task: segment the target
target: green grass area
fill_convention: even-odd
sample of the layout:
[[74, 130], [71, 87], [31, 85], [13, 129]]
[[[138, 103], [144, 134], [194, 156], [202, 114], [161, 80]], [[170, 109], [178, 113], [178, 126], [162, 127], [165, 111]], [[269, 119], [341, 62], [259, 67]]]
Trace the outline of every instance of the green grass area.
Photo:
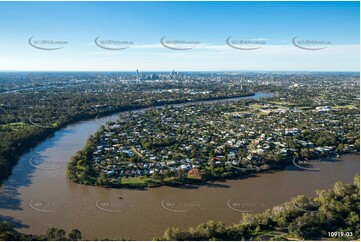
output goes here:
[[263, 106], [259, 104], [255, 103], [253, 105], [252, 103], [249, 107], [253, 109], [258, 110], [262, 108]]
[[26, 125], [26, 123], [22, 122], [16, 122], [12, 123], [7, 124], [9, 125]]
[[296, 108], [303, 110], [308, 110], [312, 108], [309, 106], [299, 106]]
[[[253, 111], [259, 115], [268, 115], [272, 110], [263, 106], [263, 105], [256, 103], [254, 103], [248, 106], [252, 109], [253, 109]], [[266, 109], [263, 109], [264, 108]]]
[[339, 106], [338, 105], [336, 106], [331, 107], [334, 109], [350, 109], [355, 108], [355, 105], [353, 104], [349, 104], [351, 105], [343, 105]]
[[23, 126], [27, 126], [29, 125], [23, 122], [15, 122], [13, 123], [4, 124], [0, 125], [0, 126], [10, 128], [13, 130], [18, 130], [16, 129], [23, 127]]
[[12, 123], [2, 124], [2, 126], [22, 126], [29, 125], [23, 122], [14, 122]]
[[144, 184], [144, 185], [148, 183], [147, 179], [141, 178], [132, 178], [134, 177], [124, 178], [125, 177], [121, 178], [121, 184], [126, 185], [142, 184]]
[[245, 107], [234, 105], [229, 106], [235, 109], [233, 110], [237, 112], [241, 111], [245, 111], [247, 109], [243, 108]]
[[285, 102], [275, 101], [268, 101], [268, 103], [278, 105], [283, 105], [284, 103]]
[[268, 101], [268, 103], [281, 106], [287, 106], [285, 107], [292, 106], [297, 106], [297, 104], [293, 103], [286, 102], [274, 101]]

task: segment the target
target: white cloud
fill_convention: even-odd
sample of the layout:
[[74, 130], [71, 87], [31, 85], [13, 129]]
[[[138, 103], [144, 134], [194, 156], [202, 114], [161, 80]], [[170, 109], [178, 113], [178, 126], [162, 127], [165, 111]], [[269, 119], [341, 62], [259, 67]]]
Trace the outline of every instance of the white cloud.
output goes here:
[[115, 51], [110, 51], [88, 47], [72, 50], [76, 47], [69, 46], [63, 50], [51, 52], [35, 50], [28, 47], [11, 49], [6, 46], [0, 46], [0, 51], [2, 55], [0, 62], [1, 69], [6, 70], [91, 70], [122, 71], [138, 69], [157, 70], [167, 70], [171, 69], [182, 70], [206, 70], [210, 71], [225, 70], [292, 70], [311, 71], [315, 70], [334, 71], [359, 71], [360, 59], [359, 57], [360, 49], [359, 45], [328, 45], [326, 49], [315, 51], [309, 51], [298, 48], [290, 44], [278, 45], [262, 45], [260, 49], [249, 51], [236, 50], [225, 44], [220, 44], [202, 43], [195, 48], [190, 50], [182, 51], [171, 50], [164, 47], [159, 43], [151, 44], [136, 44], [125, 50]]

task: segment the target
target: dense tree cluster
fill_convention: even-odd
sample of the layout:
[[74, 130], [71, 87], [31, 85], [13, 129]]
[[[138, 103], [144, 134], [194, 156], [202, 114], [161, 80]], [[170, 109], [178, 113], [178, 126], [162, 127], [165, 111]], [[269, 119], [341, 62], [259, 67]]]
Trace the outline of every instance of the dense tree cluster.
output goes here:
[[0, 240], [3, 241], [78, 241], [82, 239], [82, 237], [81, 232], [77, 229], [73, 229], [67, 234], [65, 230], [57, 228], [50, 228], [46, 231], [44, 235], [36, 235], [26, 234], [20, 233], [16, 231], [11, 223], [7, 222], [1, 222], [0, 225]]

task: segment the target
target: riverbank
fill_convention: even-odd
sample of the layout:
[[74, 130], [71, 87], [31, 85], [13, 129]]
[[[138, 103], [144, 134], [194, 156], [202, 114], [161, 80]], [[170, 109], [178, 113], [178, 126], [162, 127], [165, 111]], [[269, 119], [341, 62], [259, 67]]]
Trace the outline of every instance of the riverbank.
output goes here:
[[[36, 157], [40, 155], [48, 158], [44, 161], [53, 161], [59, 163], [69, 159], [73, 154], [83, 146], [89, 134], [93, 133], [99, 126], [93, 121], [88, 121], [68, 128], [61, 132], [57, 132], [53, 138], [38, 147], [20, 161], [19, 165], [14, 168], [14, 174], [0, 189], [0, 214], [8, 221], [14, 221], [19, 232], [42, 235], [49, 227], [64, 228], [67, 232], [76, 227], [81, 231], [85, 240], [130, 238], [138, 240], [149, 240], [163, 234], [170, 225], [178, 228], [183, 231], [209, 220], [222, 221], [228, 226], [239, 222], [242, 209], [252, 213], [260, 213], [268, 209], [283, 203], [300, 194], [308, 196], [315, 196], [315, 190], [329, 188], [337, 181], [348, 183], [352, 182], [352, 177], [359, 169], [359, 155], [346, 155], [332, 160], [315, 163], [317, 171], [301, 170], [293, 165], [287, 167], [283, 170], [276, 170], [248, 175], [247, 178], [237, 178], [175, 187], [165, 186], [156, 188], [132, 189], [112, 189], [93, 186], [86, 186], [66, 181], [64, 176], [65, 166], [52, 170], [34, 169], [28, 162], [28, 157]], [[92, 221], [103, 221], [101, 227]], [[31, 181], [24, 183], [24, 177], [29, 177]], [[90, 215], [93, 219], [89, 220]], [[148, 226], [152, 224], [157, 226]]]
[[[341, 112], [335, 112], [321, 113], [314, 108], [307, 110], [297, 110], [268, 103], [266, 99], [258, 103], [240, 102], [174, 107], [166, 107], [159, 109], [142, 110], [141, 112], [123, 114], [119, 120], [111, 122], [91, 136], [81, 151], [74, 155], [67, 167], [67, 178], [71, 181], [86, 185], [93, 185], [112, 188], [137, 188], [167, 186], [177, 186], [242, 176], [246, 174], [256, 173], [273, 169], [279, 169], [291, 164], [296, 158], [306, 165], [316, 159], [327, 157], [336, 157], [340, 154], [344, 154], [358, 151], [357, 134], [344, 127], [333, 125], [323, 125], [324, 121], [330, 119], [341, 124], [347, 122]], [[354, 116], [359, 115], [353, 111]]]
[[[313, 198], [302, 195], [292, 198], [291, 201], [272, 208], [265, 212], [254, 215], [247, 215], [243, 214], [241, 223], [235, 224], [231, 226], [227, 226], [222, 222], [209, 221], [203, 224], [198, 225], [195, 229], [181, 232], [179, 229], [172, 227], [166, 229], [163, 235], [152, 240], [170, 240], [174, 241], [183, 240], [229, 240], [236, 241], [241, 239], [254, 240], [306, 240], [315, 240], [339, 237], [345, 237], [356, 240], [359, 239], [359, 218], [352, 216], [359, 213], [359, 174], [354, 177], [353, 183], [349, 184], [336, 183], [332, 189], [323, 190], [318, 192], [318, 197]], [[80, 230], [72, 230], [66, 238], [64, 230], [58, 229], [56, 231], [63, 231], [54, 237], [54, 228], [48, 229], [45, 235], [36, 236], [17, 232], [9, 222], [4, 222], [0, 224], [0, 240], [39, 240], [81, 240], [82, 236]], [[304, 225], [300, 225], [300, 220], [305, 220], [305, 217], [312, 217], [313, 222], [305, 221]], [[342, 218], [338, 216], [341, 205], [347, 213], [343, 213]], [[329, 232], [330, 226], [336, 231], [347, 231], [342, 234], [335, 232]], [[325, 217], [324, 212], [328, 212], [326, 221], [320, 220]], [[337, 209], [332, 208], [333, 204], [337, 204]], [[351, 223], [344, 223], [348, 220], [354, 221]], [[331, 214], [334, 219], [329, 219]], [[325, 226], [328, 230], [322, 230]], [[318, 216], [311, 216], [315, 214], [316, 212]], [[307, 225], [307, 229], [303, 228]]]
[[359, 240], [360, 236], [360, 219], [359, 215], [360, 199], [360, 176], [358, 173], [351, 184], [344, 184], [340, 182], [335, 183], [331, 189], [318, 191], [318, 196], [313, 198], [302, 195], [292, 198], [290, 202], [272, 208], [262, 213], [253, 216], [249, 214], [243, 213], [242, 218], [242, 222], [228, 227], [222, 222], [209, 221], [187, 231], [181, 231], [177, 228], [171, 227], [166, 230], [163, 235], [155, 240], [184, 241], [201, 240], [211, 241], [218, 240], [229, 241], [248, 240], [252, 241], [273, 240], [327, 240], [334, 239]]
[[[157, 107], [167, 105], [175, 105], [180, 104], [195, 103], [203, 101], [213, 101], [225, 99], [234, 99], [246, 97], [253, 97], [256, 93], [252, 92], [242, 95], [238, 95], [222, 96], [214, 98], [195, 99], [191, 101], [185, 100], [179, 100], [168, 102], [158, 102], [154, 104], [148, 105], [126, 105], [119, 107], [115, 108], [111, 110], [98, 113], [91, 113], [79, 114], [61, 123], [54, 127], [47, 126], [43, 124], [39, 124], [33, 123], [29, 120], [30, 124], [35, 125], [36, 130], [30, 135], [23, 137], [18, 140], [14, 140], [12, 147], [9, 147], [9, 150], [2, 150], [0, 153], [0, 161], [3, 160], [3, 162], [0, 162], [0, 186], [5, 179], [11, 175], [12, 168], [16, 165], [19, 158], [24, 154], [28, 152], [34, 147], [41, 142], [47, 138], [51, 137], [56, 131], [60, 130], [69, 125], [82, 121], [92, 119], [98, 117], [102, 117], [120, 112], [133, 111], [151, 107]], [[7, 154], [6, 156], [1, 154]]]
[[[276, 162], [274, 161], [272, 162], [274, 166], [268, 167], [260, 170], [244, 169], [240, 170], [238, 167], [238, 172], [221, 174], [217, 176], [212, 176], [211, 174], [207, 174], [207, 178], [201, 177], [196, 178], [192, 176], [183, 177], [180, 179], [176, 177], [169, 179], [160, 179], [158, 180], [146, 177], [123, 178], [115, 183], [108, 183], [105, 179], [103, 183], [99, 184], [96, 178], [88, 177], [84, 180], [76, 180], [71, 178], [70, 174], [71, 170], [74, 166], [72, 165], [78, 162], [77, 157], [81, 156], [81, 152], [73, 156], [67, 167], [67, 178], [71, 181], [80, 184], [88, 186], [100, 186], [106, 188], [120, 189], [124, 188], [129, 189], [136, 189], [153, 188], [165, 186], [178, 187], [183, 187], [187, 185], [201, 185], [202, 183], [211, 182], [222, 181], [226, 179], [243, 179], [253, 175], [271, 171], [280, 171], [284, 170], [287, 166], [294, 165], [294, 158], [289, 159]], [[336, 155], [332, 157], [329, 156], [325, 157], [320, 156], [313, 160], [307, 160], [307, 164], [319, 163], [321, 159], [331, 159], [341, 157], [338, 155]], [[308, 166], [304, 167], [296, 165], [299, 169], [313, 170], [312, 166]], [[359, 155], [359, 152], [350, 152], [349, 153], [345, 153], [342, 155]]]

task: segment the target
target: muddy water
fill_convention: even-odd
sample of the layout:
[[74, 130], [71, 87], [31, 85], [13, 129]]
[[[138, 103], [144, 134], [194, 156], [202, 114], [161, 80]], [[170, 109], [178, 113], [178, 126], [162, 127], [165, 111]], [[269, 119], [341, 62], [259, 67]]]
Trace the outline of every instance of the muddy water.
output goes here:
[[161, 235], [168, 226], [175, 226], [184, 229], [191, 227], [208, 220], [224, 221], [227, 225], [239, 222], [242, 212], [261, 212], [268, 208], [282, 203], [299, 194], [315, 195], [315, 190], [328, 188], [337, 181], [351, 182], [353, 177], [359, 170], [360, 164], [359, 155], [346, 155], [334, 160], [313, 164], [318, 170], [310, 171], [291, 166], [285, 170], [259, 174], [242, 179], [210, 182], [176, 188], [172, 187], [153, 188], [141, 190], [119, 189], [109, 189], [79, 185], [65, 180], [65, 167], [67, 162], [74, 153], [82, 148], [87, 138], [97, 130], [99, 126], [97, 122], [92, 120], [79, 122], [56, 132], [54, 136], [48, 139], [23, 156], [14, 168], [13, 173], [0, 189], [0, 219], [4, 219], [14, 222], [21, 232], [41, 234], [49, 227], [58, 227], [69, 230], [76, 227], [82, 231], [84, 239], [123, 238], [129, 238], [141, 240], [148, 240]]

